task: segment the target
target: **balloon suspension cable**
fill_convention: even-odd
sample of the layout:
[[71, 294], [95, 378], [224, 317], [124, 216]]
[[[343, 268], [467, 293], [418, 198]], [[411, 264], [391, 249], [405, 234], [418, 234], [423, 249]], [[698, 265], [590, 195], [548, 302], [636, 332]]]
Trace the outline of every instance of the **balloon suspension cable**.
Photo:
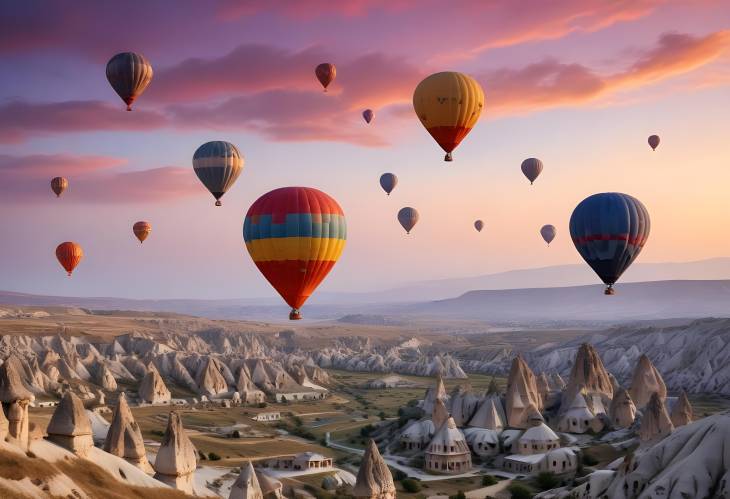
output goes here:
[[445, 156], [444, 161], [449, 162], [453, 161], [453, 160], [451, 152], [448, 152]]
[[533, 181], [530, 181], [530, 185], [533, 185]]
[[71, 271], [67, 271], [67, 275], [68, 277], [72, 276], [72, 272]]
[[215, 206], [222, 206], [222, 204], [220, 200], [216, 200]]
[[126, 111], [127, 110], [129, 112], [131, 112], [132, 111], [131, 104], [128, 104], [127, 107]]

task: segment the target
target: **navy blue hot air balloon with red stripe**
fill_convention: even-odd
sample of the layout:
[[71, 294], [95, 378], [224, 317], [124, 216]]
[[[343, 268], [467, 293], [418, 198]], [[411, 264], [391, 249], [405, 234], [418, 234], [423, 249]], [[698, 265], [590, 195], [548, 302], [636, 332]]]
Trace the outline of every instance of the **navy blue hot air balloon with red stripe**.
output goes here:
[[599, 193], [584, 199], [574, 210], [570, 219], [570, 234], [578, 252], [607, 286], [604, 294], [614, 294], [613, 286], [622, 274], [638, 256], [647, 240], [650, 232], [650, 218], [646, 207], [637, 199], [629, 195], [620, 193]]

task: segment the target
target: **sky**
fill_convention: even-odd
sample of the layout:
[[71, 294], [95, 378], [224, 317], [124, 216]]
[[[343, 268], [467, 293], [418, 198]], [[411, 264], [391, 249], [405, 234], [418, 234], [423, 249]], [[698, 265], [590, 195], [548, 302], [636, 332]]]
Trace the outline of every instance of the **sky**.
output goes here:
[[[0, 231], [3, 235], [0, 289], [43, 294], [145, 298], [221, 298], [277, 296], [250, 260], [242, 238], [242, 221], [250, 204], [272, 188], [294, 185], [316, 187], [336, 198], [347, 216], [348, 240], [343, 256], [320, 288], [328, 292], [380, 290], [419, 280], [471, 276], [513, 269], [582, 262], [566, 231], [571, 212], [582, 199], [596, 192], [619, 191], [638, 197], [651, 213], [652, 231], [639, 262], [687, 261], [729, 255], [727, 184], [730, 180], [730, 5], [727, 1], [479, 0], [425, 0], [191, 1], [120, 2], [81, 0], [70, 3], [27, 0], [0, 3]], [[413, 89], [426, 75], [447, 69], [472, 75], [485, 91], [485, 110], [473, 131], [454, 152], [454, 162], [445, 164], [441, 150], [419, 123], [411, 104]], [[246, 160], [243, 172], [218, 209], [193, 172], [191, 160], [196, 147], [212, 139], [236, 143]], [[107, 59], [122, 51], [140, 52], [152, 63], [155, 77], [130, 114], [105, 79]], [[55, 246], [68, 239], [80, 243], [86, 256], [70, 279], [55, 259]], [[408, 237], [396, 221], [396, 212], [405, 205], [417, 208], [422, 218]], [[546, 168], [533, 186], [520, 174], [520, 163], [527, 157], [540, 157]], [[325, 95], [313, 73], [321, 61], [337, 65], [337, 78]], [[154, 231], [141, 246], [130, 228], [138, 220], [149, 220]], [[49, 190], [50, 177], [67, 176], [70, 189], [58, 200]], [[378, 185], [383, 172], [395, 172], [400, 183], [388, 198]], [[557, 238], [548, 248], [538, 234], [545, 223], [557, 226]], [[645, 141], [650, 134], [660, 134], [662, 143], [654, 153]], [[366, 107], [375, 110], [374, 122], [366, 126], [360, 114]], [[481, 234], [472, 227], [476, 218], [485, 221]]]

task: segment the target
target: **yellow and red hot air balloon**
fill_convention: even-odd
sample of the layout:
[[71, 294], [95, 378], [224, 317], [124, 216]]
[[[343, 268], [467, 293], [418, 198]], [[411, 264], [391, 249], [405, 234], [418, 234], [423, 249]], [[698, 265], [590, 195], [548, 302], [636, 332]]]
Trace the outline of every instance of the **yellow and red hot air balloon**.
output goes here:
[[141, 245], [144, 241], [149, 235], [152, 229], [151, 224], [146, 221], [137, 221], [133, 226], [133, 232], [134, 234], [140, 242]]
[[67, 272], [70, 277], [73, 271], [84, 256], [81, 246], [74, 242], [63, 242], [56, 247], [56, 256], [59, 262]]
[[473, 128], [476, 124], [484, 106], [484, 93], [478, 82], [472, 78], [464, 74], [456, 72], [440, 72], [429, 76], [419, 83], [413, 94], [413, 104], [415, 112], [423, 125], [426, 129], [446, 153], [445, 161], [452, 161], [452, 152]]
[[344, 249], [346, 238], [346, 221], [342, 209], [332, 197], [317, 189], [305, 187], [285, 187], [268, 192], [255, 201], [247, 212], [243, 226], [243, 236], [248, 251], [259, 270], [292, 309], [289, 318], [295, 320], [301, 319], [300, 308], [332, 269]]
[[62, 177], [54, 177], [51, 181], [51, 188], [58, 198], [66, 190], [68, 186], [68, 182], [66, 178]]

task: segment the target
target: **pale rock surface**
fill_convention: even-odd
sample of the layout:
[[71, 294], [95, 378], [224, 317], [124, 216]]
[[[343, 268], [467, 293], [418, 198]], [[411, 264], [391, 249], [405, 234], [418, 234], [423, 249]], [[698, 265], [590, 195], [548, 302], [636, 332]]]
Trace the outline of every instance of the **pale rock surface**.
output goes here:
[[142, 381], [138, 390], [139, 398], [143, 401], [150, 404], [169, 403], [171, 399], [171, 394], [164, 382], [157, 369], [153, 368], [148, 370]]
[[535, 376], [521, 355], [517, 355], [513, 360], [508, 379], [506, 399], [506, 416], [508, 425], [517, 428], [527, 428], [529, 425], [529, 417], [542, 408], [542, 401], [537, 389], [537, 381]]
[[620, 428], [627, 428], [633, 424], [636, 416], [636, 407], [629, 393], [626, 389], [619, 387], [615, 393], [609, 409], [609, 418], [613, 427]]
[[247, 464], [240, 468], [240, 472], [238, 477], [232, 487], [229, 495], [229, 499], [263, 499], [263, 494], [258, 480], [255, 473], [252, 463], [249, 461]]
[[157, 454], [154, 466], [155, 473], [154, 478], [186, 493], [193, 493], [193, 474], [197, 465], [197, 453], [195, 448], [184, 430], [179, 414], [175, 411], [170, 411], [166, 431]]
[[692, 422], [694, 418], [693, 410], [685, 391], [682, 391], [677, 400], [672, 407], [670, 418], [675, 428], [686, 425]]
[[146, 451], [142, 435], [141, 430], [135, 420], [126, 400], [125, 394], [121, 393], [113, 413], [112, 419], [103, 447], [104, 451], [122, 458], [141, 469], [145, 472], [150, 474], [154, 471], [147, 459]]
[[227, 383], [222, 373], [222, 369], [219, 362], [214, 358], [209, 356], [201, 366], [196, 374], [195, 380], [197, 385], [198, 393], [211, 397], [228, 391]]
[[642, 354], [639, 358], [632, 377], [629, 393], [637, 408], [641, 409], [648, 403], [653, 393], [657, 393], [662, 401], [666, 400], [667, 393], [667, 389], [661, 375], [651, 361], [646, 355]]
[[449, 417], [449, 413], [442, 399], [436, 399], [432, 413], [431, 418], [433, 424], [436, 429], [440, 428], [446, 421]]
[[96, 383], [100, 386], [105, 390], [110, 391], [117, 391], [117, 383], [115, 377], [106, 365], [102, 364], [100, 368], [97, 371], [97, 376]]
[[[561, 407], [561, 413], [569, 409], [577, 394], [583, 392], [593, 413], [605, 412], [600, 409], [608, 408], [613, 397], [613, 384], [608, 373], [603, 364], [602, 360], [593, 346], [587, 343], [583, 343], [577, 352], [567, 385], [563, 392]], [[601, 408], [595, 406], [600, 404]]]
[[395, 499], [396, 495], [396, 490], [391, 472], [382, 457], [374, 441], [370, 439], [362, 459], [357, 475], [356, 481], [353, 490], [353, 497], [360, 499]]
[[640, 439], [644, 442], [651, 442], [659, 440], [670, 434], [674, 429], [673, 425], [664, 403], [658, 393], [654, 393], [643, 410], [643, 414], [640, 427], [638, 432]]
[[48, 425], [47, 431], [49, 440], [81, 457], [86, 457], [93, 446], [92, 431], [91, 425], [81, 400], [72, 391], [67, 391], [56, 408]]

